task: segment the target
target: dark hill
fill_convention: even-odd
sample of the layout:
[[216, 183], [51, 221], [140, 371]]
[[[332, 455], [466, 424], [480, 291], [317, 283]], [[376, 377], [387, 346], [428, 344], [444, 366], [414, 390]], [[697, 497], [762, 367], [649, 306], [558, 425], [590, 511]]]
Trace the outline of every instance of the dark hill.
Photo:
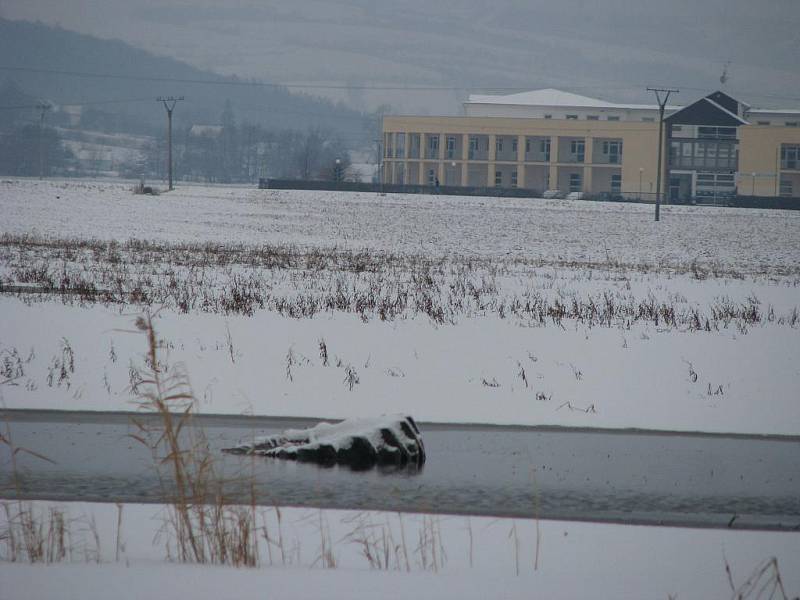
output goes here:
[[[164, 125], [164, 109], [154, 101], [158, 95], [183, 95], [186, 99], [175, 113], [175, 126], [179, 127], [194, 123], [218, 123], [226, 101], [230, 101], [237, 120], [257, 123], [270, 128], [301, 129], [318, 126], [339, 132], [342, 136], [354, 141], [360, 137], [369, 139], [361, 113], [323, 99], [289, 92], [286, 88], [252, 85], [235, 77], [224, 77], [167, 57], [158, 56], [119, 41], [101, 39], [38, 23], [0, 19], [0, 81], [5, 81], [4, 103], [16, 97], [19, 102], [34, 97], [59, 105], [74, 103], [90, 103], [91, 111], [105, 116], [106, 129], [136, 133], [151, 133]], [[106, 77], [81, 76], [76, 73], [102, 74]]]

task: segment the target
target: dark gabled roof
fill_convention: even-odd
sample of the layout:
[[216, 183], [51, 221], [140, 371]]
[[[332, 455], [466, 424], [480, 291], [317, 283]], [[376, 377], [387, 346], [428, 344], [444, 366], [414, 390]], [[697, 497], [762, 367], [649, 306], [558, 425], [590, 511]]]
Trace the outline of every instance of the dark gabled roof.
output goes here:
[[722, 92], [718, 91], [693, 103], [665, 118], [665, 122], [675, 125], [701, 125], [733, 127], [750, 124], [738, 115], [739, 102]]
[[740, 114], [740, 107], [750, 108], [749, 104], [740, 101], [721, 91], [718, 90], [713, 93], [705, 97], [711, 99], [722, 106], [726, 109], [735, 114]]

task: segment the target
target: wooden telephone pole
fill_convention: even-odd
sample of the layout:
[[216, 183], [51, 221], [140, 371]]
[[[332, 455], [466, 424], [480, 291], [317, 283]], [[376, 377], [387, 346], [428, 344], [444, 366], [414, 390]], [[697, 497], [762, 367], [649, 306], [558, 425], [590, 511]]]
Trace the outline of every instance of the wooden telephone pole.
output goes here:
[[168, 124], [167, 136], [168, 150], [168, 172], [169, 190], [172, 191], [174, 189], [173, 184], [173, 170], [172, 147], [172, 115], [178, 101], [184, 100], [184, 96], [176, 97], [169, 96], [171, 97], [158, 97], [156, 101], [163, 103], [165, 109], [166, 109]]
[[39, 180], [43, 179], [44, 175], [44, 126], [45, 114], [51, 107], [50, 103], [40, 102], [35, 107], [40, 111], [39, 130]]
[[[657, 186], [656, 195], [655, 218], [656, 223], [660, 220], [660, 208], [662, 189], [662, 174], [663, 170], [662, 165], [663, 139], [663, 124], [665, 108], [669, 98], [672, 93], [678, 93], [680, 90], [667, 88], [654, 88], [648, 87], [647, 90], [655, 93], [659, 109], [659, 127], [657, 169]], [[660, 96], [663, 92], [664, 96]]]

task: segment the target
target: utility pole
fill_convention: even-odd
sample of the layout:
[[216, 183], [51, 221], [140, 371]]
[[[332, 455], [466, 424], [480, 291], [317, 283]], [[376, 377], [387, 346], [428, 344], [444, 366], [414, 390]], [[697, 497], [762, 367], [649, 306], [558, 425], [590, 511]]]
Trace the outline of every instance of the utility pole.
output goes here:
[[50, 103], [40, 102], [35, 107], [40, 111], [39, 130], [39, 180], [43, 179], [44, 175], [44, 126], [45, 114], [51, 107]]
[[167, 113], [168, 127], [167, 135], [168, 151], [168, 169], [169, 191], [173, 191], [173, 170], [172, 147], [172, 114], [178, 101], [184, 100], [184, 96], [176, 97], [169, 96], [171, 97], [158, 97], [156, 101], [162, 102]]
[[[655, 93], [659, 109], [659, 134], [658, 138], [657, 179], [655, 218], [656, 223], [660, 220], [660, 206], [662, 190], [662, 174], [663, 130], [663, 124], [665, 108], [669, 98], [672, 93], [678, 93], [679, 89], [661, 88], [654, 88], [648, 87], [647, 90]], [[662, 99], [661, 93], [665, 94]]]
[[383, 188], [384, 179], [383, 174], [383, 156], [381, 144], [381, 138], [373, 140], [376, 145], [376, 154], [378, 170], [378, 181], [381, 185], [381, 191]]

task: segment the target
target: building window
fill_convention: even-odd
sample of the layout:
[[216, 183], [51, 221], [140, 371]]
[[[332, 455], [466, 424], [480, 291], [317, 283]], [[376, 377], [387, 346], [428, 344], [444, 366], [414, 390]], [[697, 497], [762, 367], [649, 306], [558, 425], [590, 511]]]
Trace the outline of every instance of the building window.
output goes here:
[[700, 126], [698, 129], [698, 138], [707, 139], [736, 139], [736, 128], [732, 127], [718, 127]]
[[781, 146], [781, 169], [790, 169], [792, 170], [797, 169], [800, 162], [800, 146], [796, 145], [787, 145], [785, 144]]
[[501, 137], [497, 137], [496, 140], [496, 154], [499, 154], [503, 152], [503, 138]]
[[456, 144], [456, 138], [453, 136], [448, 136], [446, 140], [447, 158], [450, 159], [455, 158]]
[[516, 137], [512, 138], [512, 153], [516, 154], [518, 150], [518, 139], [519, 138]]
[[495, 187], [501, 187], [502, 185], [502, 171], [497, 170], [495, 173]]
[[428, 158], [438, 158], [439, 142], [439, 136], [435, 134], [430, 134], [427, 136], [428, 142]]
[[516, 188], [518, 183], [518, 175], [517, 170], [513, 170], [511, 173], [511, 186], [512, 188]]
[[781, 179], [780, 184], [779, 195], [783, 197], [793, 197], [793, 192], [792, 181], [789, 179]]
[[585, 144], [584, 140], [572, 140], [571, 143], [570, 148], [572, 156], [574, 162], [584, 162], [585, 152]]
[[768, 126], [771, 124], [770, 121], [757, 121], [757, 125], [764, 126]]
[[655, 118], [653, 117], [642, 117], [642, 121], [645, 122], [655, 122]]
[[622, 180], [621, 175], [617, 174], [612, 174], [611, 179], [611, 193], [617, 195], [621, 194], [621, 184]]
[[473, 160], [478, 158], [480, 150], [479, 147], [479, 136], [469, 136], [469, 147], [468, 156], [469, 160]]
[[609, 164], [618, 164], [621, 162], [622, 150], [622, 141], [603, 141], [602, 146], [602, 153], [607, 157]]
[[578, 120], [578, 115], [574, 114], [567, 114], [566, 117], [567, 120]]
[[620, 121], [620, 117], [619, 116], [615, 116], [611, 115], [607, 117], [608, 122], [609, 121]]
[[681, 125], [673, 125], [672, 127], [672, 131], [675, 132], [681, 132], [683, 129]]
[[420, 158], [421, 138], [421, 134], [417, 133], [410, 133], [409, 136], [409, 158]]
[[735, 176], [731, 174], [711, 172], [698, 172], [696, 178], [696, 195], [699, 197], [705, 197], [722, 198], [730, 196], [735, 192]]
[[586, 120], [594, 121], [598, 121], [599, 120], [599, 116], [595, 115], [588, 115], [586, 118]]
[[384, 156], [388, 158], [393, 158], [393, 142], [394, 134], [390, 133], [386, 133], [384, 145]]
[[580, 173], [571, 173], [569, 176], [569, 192], [582, 192], [582, 177]]
[[550, 162], [550, 156], [551, 140], [548, 138], [541, 140], [540, 145], [540, 151], [543, 156], [543, 162]]
[[428, 169], [427, 174], [427, 181], [429, 186], [433, 186], [437, 183], [437, 179], [435, 169]]
[[395, 156], [398, 158], [405, 158], [405, 133], [397, 133], [395, 137]]

